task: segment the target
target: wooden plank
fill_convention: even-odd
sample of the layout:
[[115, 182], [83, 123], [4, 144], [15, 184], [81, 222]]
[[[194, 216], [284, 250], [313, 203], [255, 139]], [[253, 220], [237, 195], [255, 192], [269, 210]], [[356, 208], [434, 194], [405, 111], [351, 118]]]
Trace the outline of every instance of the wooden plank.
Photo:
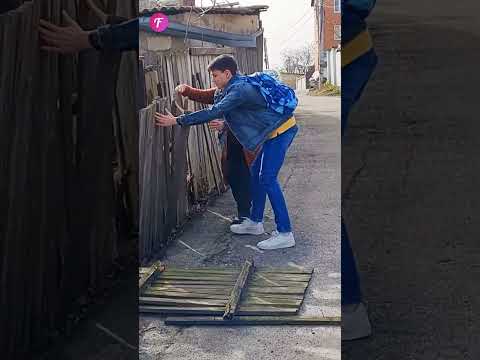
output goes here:
[[284, 274], [280, 274], [276, 275], [272, 274], [265, 275], [261, 274], [255, 274], [251, 277], [253, 281], [257, 280], [274, 281], [287, 281], [285, 280], [294, 281], [305, 282], [309, 282], [311, 278], [311, 275], [300, 275]]
[[296, 314], [299, 310], [295, 308], [270, 307], [264, 306], [266, 307], [254, 305], [250, 306], [246, 305], [241, 305], [238, 311], [237, 310], [237, 315], [242, 316], [252, 316], [257, 315], [264, 316], [271, 315], [269, 316], [285, 315], [289, 314], [292, 315]]
[[229, 301], [226, 305], [225, 312], [223, 317], [227, 319], [231, 319], [236, 313], [238, 308], [242, 292], [247, 282], [249, 276], [252, 272], [254, 268], [254, 262], [246, 260], [244, 264], [234, 287], [232, 290]]
[[[168, 267], [163, 273], [163, 275], [194, 274], [207, 274], [230, 275], [237, 275], [240, 273], [240, 269], [230, 269], [208, 268], [180, 268]], [[287, 270], [283, 271], [279, 270], [266, 271], [256, 270], [255, 272], [255, 276], [276, 277], [281, 277], [281, 274], [292, 275], [307, 275], [312, 273], [308, 271], [302, 272], [303, 271], [295, 272]], [[150, 268], [140, 268], [140, 272], [146, 272]], [[283, 278], [280, 280], [284, 280], [287, 278]]]
[[[207, 124], [206, 124], [201, 125], [201, 126], [203, 133], [205, 143], [206, 147], [206, 153], [207, 151], [210, 166], [207, 171], [207, 174], [210, 174], [210, 170], [212, 171], [211, 176], [212, 174], [213, 181], [217, 190], [217, 194], [221, 194], [220, 183], [220, 179], [217, 179], [214, 168], [215, 164], [213, 160], [214, 158], [213, 153], [212, 155], [213, 149], [212, 143], [211, 145], [208, 138], [209, 130]], [[203, 84], [199, 74], [197, 72], [197, 80], [200, 88], [205, 89], [204, 84]], [[219, 166], [218, 163], [217, 166]]]
[[140, 297], [139, 302], [142, 305], [168, 306], [173, 306], [177, 307], [182, 306], [189, 306], [187, 307], [200, 306], [207, 307], [214, 306], [224, 306], [228, 302], [224, 300], [212, 299], [197, 299], [175, 298], [168, 298], [146, 297]]
[[250, 284], [252, 286], [258, 287], [262, 286], [273, 287], [307, 287], [309, 283], [308, 282], [288, 281], [280, 281], [260, 280], [252, 280]]
[[185, 285], [181, 286], [175, 285], [160, 285], [154, 284], [149, 288], [156, 289], [164, 289], [175, 288], [179, 290], [204, 289], [218, 289], [232, 292], [231, 291], [233, 284], [232, 286], [221, 284], [213, 284], [205, 285], [201, 284]]
[[[1, 175], [5, 193], [2, 194], [2, 217], [0, 221], [1, 262], [6, 265], [1, 271], [0, 317], [2, 324], [2, 334], [10, 334], [7, 338], [0, 341], [9, 343], [9, 348], [2, 347], [2, 353], [7, 352], [6, 358], [16, 358], [13, 353], [20, 355], [30, 332], [29, 325], [34, 318], [29, 313], [40, 304], [49, 309], [56, 309], [50, 302], [44, 303], [42, 295], [56, 295], [56, 289], [51, 287], [53, 280], [40, 287], [36, 283], [43, 280], [41, 274], [51, 269], [44, 261], [50, 255], [42, 250], [60, 243], [45, 236], [38, 222], [41, 218], [45, 222], [57, 216], [58, 211], [40, 216], [43, 209], [45, 193], [41, 187], [48, 188], [42, 183], [49, 178], [45, 176], [39, 177], [39, 172], [47, 171], [38, 152], [47, 150], [39, 142], [45, 139], [45, 130], [50, 130], [50, 119], [39, 118], [31, 110], [38, 110], [31, 102], [33, 94], [32, 84], [33, 66], [34, 44], [27, 44], [31, 39], [32, 29], [29, 25], [32, 4], [23, 4], [21, 8], [6, 14], [4, 18], [13, 31], [5, 46], [5, 57], [10, 60], [5, 69], [1, 69], [0, 72], [10, 72], [12, 77], [10, 110], [1, 115], [2, 130], [10, 147], [8, 154], [1, 154], [2, 160], [6, 158], [10, 168], [6, 180]], [[34, 104], [51, 99], [58, 94], [52, 88], [52, 94], [36, 94]], [[39, 109], [48, 114], [51, 108], [49, 103]], [[45, 78], [46, 82], [57, 80], [55, 73], [48, 74], [52, 78]], [[50, 178], [57, 186], [65, 179]], [[35, 233], [35, 243], [27, 241]], [[47, 119], [41, 128], [36, 124]], [[47, 256], [38, 257], [36, 250]], [[32, 288], [38, 289], [39, 293], [30, 292]], [[31, 269], [36, 269], [35, 274], [30, 275]], [[58, 276], [58, 271], [54, 271], [52, 275]], [[58, 219], [59, 227], [64, 223]], [[37, 215], [33, 217], [31, 208]], [[53, 138], [57, 135], [52, 131]], [[25, 247], [31, 251], [25, 252]], [[50, 156], [49, 161], [55, 160]]]
[[234, 54], [235, 52], [236, 51], [232, 48], [228, 47], [217, 48], [213, 47], [191, 47], [189, 50], [190, 55], [193, 56], [200, 56], [211, 55], [216, 56], [224, 54]]
[[301, 287], [303, 288], [281, 287], [251, 287], [247, 290], [249, 294], [261, 293], [272, 294], [301, 294], [303, 295], [306, 289], [306, 288]]
[[257, 297], [263, 299], [276, 299], [295, 300], [303, 300], [304, 296], [303, 295], [293, 294], [270, 294], [258, 293], [252, 294], [246, 293], [247, 298], [248, 297], [252, 296]]
[[199, 275], [191, 274], [189, 275], [162, 275], [157, 279], [162, 280], [188, 280], [209, 281], [235, 281], [235, 277], [230, 275], [226, 276], [214, 275], [216, 276], [206, 276], [201, 274]]
[[282, 268], [268, 267], [258, 267], [256, 271], [257, 274], [271, 273], [278, 274], [313, 274], [314, 270], [313, 268], [289, 267]]
[[154, 291], [172, 291], [188, 293], [193, 292], [197, 293], [214, 294], [222, 294], [229, 295], [232, 289], [223, 287], [201, 286], [178, 287], [176, 286], [164, 286], [160, 287], [159, 286], [155, 286], [148, 289]]
[[304, 281], [283, 281], [265, 280], [261, 279], [259, 280], [252, 280], [250, 284], [252, 285], [250, 286], [262, 286], [275, 287], [279, 286], [286, 287], [307, 287], [309, 283], [310, 282]]
[[209, 268], [181, 268], [167, 267], [169, 268], [165, 270], [164, 274], [191, 273], [195, 273], [202, 274], [200, 273], [213, 274], [228, 274], [237, 275], [240, 273], [240, 269], [231, 269]]
[[228, 300], [229, 296], [225, 294], [224, 295], [218, 294], [205, 294], [192, 292], [188, 293], [179, 292], [171, 291], [159, 291], [145, 290], [142, 294], [142, 296], [147, 297], [149, 296], [161, 298], [165, 297], [168, 298], [178, 298], [201, 299], [208, 299], [225, 300], [225, 304]]
[[301, 306], [302, 300], [296, 300], [276, 299], [272, 298], [268, 299], [260, 298], [253, 296], [251, 296], [242, 301], [242, 306], [253, 306], [286, 307], [298, 308]]
[[125, 149], [126, 160], [125, 187], [125, 193], [124, 197], [129, 220], [129, 227], [130, 231], [138, 231], [139, 221], [139, 163], [139, 125], [137, 120], [138, 108], [136, 93], [136, 86], [131, 86], [136, 84], [138, 80], [138, 56], [133, 52], [128, 52], [122, 54], [122, 60], [118, 74], [119, 77], [116, 89], [118, 100], [119, 114], [121, 126], [121, 132], [120, 137], [123, 138], [123, 142]]
[[289, 303], [296, 304], [300, 305], [303, 300], [303, 296], [292, 295], [272, 294], [274, 295], [267, 294], [269, 295], [263, 294], [247, 294], [243, 299], [244, 303], [246, 301], [252, 300], [266, 303], [269, 301], [281, 303]]
[[237, 273], [239, 273], [241, 269], [241, 266], [235, 267], [221, 267], [217, 266], [189, 267], [179, 267], [175, 265], [170, 265], [167, 270], [176, 271], [198, 271], [203, 272], [201, 271], [212, 272], [210, 271], [216, 272]]
[[163, 272], [161, 278], [172, 277], [179, 277], [186, 276], [199, 278], [206, 277], [204, 278], [213, 277], [220, 277], [224, 278], [235, 279], [238, 277], [238, 273], [209, 273], [187, 272], [168, 272], [168, 271], [164, 273]]
[[281, 274], [290, 275], [313, 275], [313, 270], [312, 272], [308, 271], [300, 271], [300, 270], [296, 272], [293, 270], [289, 270], [283, 269], [285, 270], [279, 269], [275, 269], [277, 270], [257, 270], [256, 272], [257, 274], [268, 275], [283, 275]]
[[[202, 315], [223, 316], [224, 311], [224, 307], [172, 307], [164, 306], [143, 305], [139, 306], [139, 313], [175, 314], [190, 315]], [[296, 309], [288, 308], [268, 307], [246, 306], [240, 308], [236, 314], [240, 316], [254, 316], [261, 315], [270, 316], [293, 315], [298, 312]]]
[[149, 282], [147, 281], [152, 281], [154, 276], [157, 271], [161, 273], [165, 268], [166, 267], [159, 262], [159, 261], [157, 262], [151, 266], [149, 270], [143, 274], [139, 280], [139, 289], [142, 290], [144, 286]]
[[190, 326], [287, 326], [291, 325], [296, 326], [315, 326], [336, 325], [340, 325], [341, 319], [340, 317], [318, 317], [296, 316], [273, 317], [271, 316], [243, 316], [241, 317], [236, 317], [230, 320], [226, 320], [221, 317], [168, 317], [165, 321], [165, 325]]
[[312, 274], [306, 273], [299, 274], [285, 273], [277, 273], [269, 272], [271, 273], [265, 272], [259, 272], [254, 275], [259, 275], [269, 277], [289, 278], [294, 279], [298, 279], [303, 278], [308, 279], [312, 277]]
[[208, 274], [175, 274], [175, 275], [172, 274], [168, 275], [163, 275], [155, 281], [213, 281], [217, 280], [218, 281], [235, 282], [237, 276], [228, 275]]
[[176, 308], [170, 307], [150, 306], [144, 305], [146, 306], [139, 306], [139, 312], [142, 313], [170, 314], [195, 315], [216, 315], [221, 316], [224, 312], [224, 307], [180, 307]]
[[167, 285], [178, 286], [199, 285], [220, 285], [228, 287], [229, 286], [233, 287], [236, 283], [233, 281], [220, 281], [188, 280], [157, 280], [159, 281], [152, 282], [152, 285], [158, 286]]

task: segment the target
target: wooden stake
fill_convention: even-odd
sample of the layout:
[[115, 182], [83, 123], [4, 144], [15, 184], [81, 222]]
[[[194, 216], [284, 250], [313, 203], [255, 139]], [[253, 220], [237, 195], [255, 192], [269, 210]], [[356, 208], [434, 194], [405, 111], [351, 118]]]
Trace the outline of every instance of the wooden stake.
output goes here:
[[226, 320], [221, 317], [168, 317], [165, 321], [165, 325], [188, 326], [259, 326], [284, 326], [288, 325], [301, 326], [314, 326], [335, 325], [339, 325], [341, 321], [340, 316], [326, 317], [312, 317], [290, 316], [277, 317], [267, 316], [243, 316], [241, 317], [236, 317], [230, 320]]
[[158, 261], [150, 267], [150, 269], [146, 272], [142, 274], [139, 280], [139, 290], [141, 294], [141, 292], [146, 284], [150, 281], [153, 280], [155, 272], [158, 270], [160, 273], [164, 271], [165, 270], [165, 266], [160, 263], [162, 262]]
[[246, 261], [243, 266], [239, 276], [233, 289], [230, 298], [229, 302], [227, 303], [223, 317], [225, 319], [232, 319], [235, 314], [236, 314], [239, 303], [241, 298], [242, 292], [248, 279], [249, 275], [253, 270], [254, 266], [253, 261]]

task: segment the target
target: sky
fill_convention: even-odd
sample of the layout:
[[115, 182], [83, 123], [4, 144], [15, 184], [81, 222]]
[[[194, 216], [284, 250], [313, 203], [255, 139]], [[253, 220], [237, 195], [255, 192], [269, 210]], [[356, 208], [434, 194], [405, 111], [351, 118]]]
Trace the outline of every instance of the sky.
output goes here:
[[[311, 5], [311, 0], [232, 0], [229, 2], [239, 2], [241, 6], [266, 5], [270, 8], [265, 12], [261, 12], [261, 18], [264, 29], [264, 35], [267, 39], [267, 45], [270, 68], [274, 69], [280, 66], [282, 62], [281, 54], [284, 50], [300, 48], [305, 45], [311, 45], [314, 41], [314, 11]], [[203, 0], [203, 5], [207, 6], [211, 4], [211, 0]], [[200, 0], [196, 0], [196, 5], [200, 6]]]

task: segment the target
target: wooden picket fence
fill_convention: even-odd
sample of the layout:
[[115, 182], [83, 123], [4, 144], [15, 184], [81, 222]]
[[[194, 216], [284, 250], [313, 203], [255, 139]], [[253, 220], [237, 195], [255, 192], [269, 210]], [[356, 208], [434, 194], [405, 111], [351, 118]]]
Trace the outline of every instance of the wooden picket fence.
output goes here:
[[140, 259], [145, 262], [165, 247], [169, 239], [185, 221], [195, 205], [207, 200], [209, 196], [225, 191], [220, 162], [220, 147], [214, 133], [205, 125], [188, 128], [175, 127], [169, 128], [157, 128], [154, 124], [154, 113], [158, 111], [164, 113], [166, 109], [178, 116], [185, 105], [179, 98], [175, 106], [172, 84], [189, 83], [182, 69], [182, 65], [188, 65], [174, 55], [163, 55], [155, 58], [156, 63], [148, 65], [145, 71], [145, 92], [149, 105], [140, 111], [139, 116], [140, 135], [139, 139], [140, 151]]
[[186, 220], [196, 205], [226, 190], [221, 169], [221, 148], [215, 132], [211, 131], [206, 124], [183, 129], [179, 127], [167, 128], [155, 128], [154, 123], [154, 111], [165, 113], [165, 108], [175, 115], [180, 115], [180, 110], [193, 111], [203, 109], [205, 105], [179, 99], [173, 91], [176, 86], [183, 83], [204, 89], [213, 87], [207, 68], [209, 63], [217, 56], [224, 53], [233, 53], [237, 58], [241, 72], [250, 73], [261, 70], [261, 55], [255, 49], [209, 48], [187, 48], [181, 51], [146, 52], [141, 59], [144, 71], [143, 98], [144, 107], [139, 113], [140, 135], [140, 239], [139, 254], [141, 263], [145, 263], [164, 249], [170, 239]]
[[[3, 359], [32, 359], [31, 352], [43, 348], [61, 331], [74, 324], [67, 318], [85, 298], [104, 291], [107, 276], [120, 256], [128, 254], [121, 249], [135, 249], [136, 241], [131, 235], [138, 223], [138, 127], [135, 104], [135, 85], [133, 80], [137, 72], [137, 54], [85, 52], [78, 56], [61, 56], [41, 52], [39, 48], [38, 21], [42, 18], [60, 24], [62, 9], [92, 28], [100, 23], [85, 7], [85, 3], [73, 0], [18, 1], [18, 7], [0, 15], [0, 280], [0, 348]], [[131, 17], [139, 10], [119, 1], [108, 1], [108, 12]]]

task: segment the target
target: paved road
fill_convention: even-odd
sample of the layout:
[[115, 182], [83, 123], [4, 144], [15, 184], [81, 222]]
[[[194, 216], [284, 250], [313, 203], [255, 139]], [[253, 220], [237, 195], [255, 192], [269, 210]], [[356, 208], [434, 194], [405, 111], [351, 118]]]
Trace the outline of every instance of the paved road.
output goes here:
[[[297, 244], [296, 248], [261, 253], [252, 248], [260, 240], [256, 236], [232, 236], [228, 230], [228, 223], [220, 217], [208, 211], [196, 217], [185, 227], [183, 235], [170, 247], [163, 261], [180, 266], [209, 265], [240, 265], [248, 257], [253, 257], [257, 265], [283, 266], [292, 263], [315, 268], [315, 272], [302, 309], [302, 315], [340, 315], [340, 250], [339, 237], [340, 205], [340, 99], [336, 97], [311, 97], [299, 94], [300, 103], [297, 114], [301, 129], [290, 150], [281, 175], [281, 180], [289, 206], [296, 236]], [[310, 360], [340, 360], [340, 327], [301, 327], [183, 328], [165, 327], [159, 318], [142, 316], [140, 323], [140, 355], [142, 360], [170, 359], [197, 360], [291, 360], [295, 359]], [[234, 203], [230, 193], [226, 193], [209, 206], [209, 210], [228, 217], [234, 216]], [[274, 230], [269, 209], [266, 224], [266, 231]], [[181, 242], [189, 245], [205, 257], [198, 254], [184, 246]]]
[[374, 330], [373, 338], [342, 345], [343, 359], [377, 359], [381, 360], [480, 359], [480, 292], [478, 287], [480, 250], [478, 238], [480, 227], [478, 208], [480, 197], [478, 190], [480, 164], [478, 158], [480, 124], [478, 120], [479, 46], [480, 28], [475, 18], [480, 12], [478, 1], [423, 1], [403, 1], [385, 0], [378, 2], [370, 21], [375, 44], [379, 57], [379, 65], [361, 103], [352, 116], [347, 145], [342, 149], [342, 183], [346, 186], [345, 212], [351, 231], [353, 245], [357, 253]]

